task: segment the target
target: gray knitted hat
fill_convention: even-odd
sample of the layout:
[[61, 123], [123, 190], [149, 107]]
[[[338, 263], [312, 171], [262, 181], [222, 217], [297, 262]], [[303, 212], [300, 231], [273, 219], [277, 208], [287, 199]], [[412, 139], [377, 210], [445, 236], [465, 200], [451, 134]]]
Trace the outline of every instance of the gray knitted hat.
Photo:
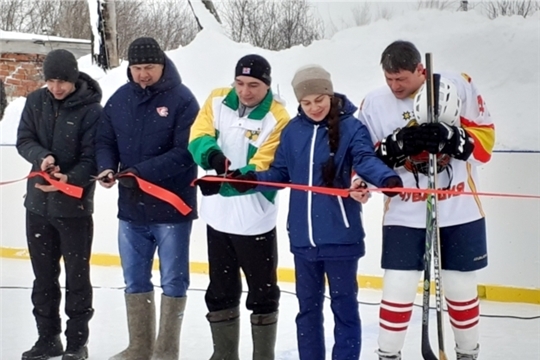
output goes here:
[[292, 84], [297, 100], [300, 101], [306, 96], [316, 94], [334, 95], [333, 86], [331, 79], [331, 75], [325, 69], [318, 65], [309, 65], [299, 68], [293, 77]]

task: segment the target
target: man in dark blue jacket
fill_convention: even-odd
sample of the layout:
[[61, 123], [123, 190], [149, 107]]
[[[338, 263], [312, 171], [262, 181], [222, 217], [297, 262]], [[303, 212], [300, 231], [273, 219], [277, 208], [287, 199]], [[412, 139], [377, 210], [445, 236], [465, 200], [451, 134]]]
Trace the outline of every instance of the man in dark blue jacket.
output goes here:
[[[187, 148], [190, 128], [199, 110], [199, 106], [192, 92], [184, 85], [174, 64], [164, 53], [154, 38], [138, 38], [130, 46], [128, 52], [129, 67], [128, 74], [129, 82], [118, 89], [111, 97], [105, 106], [96, 137], [96, 157], [99, 173], [98, 178], [101, 185], [109, 188], [119, 181], [119, 249], [126, 286], [125, 295], [130, 343], [127, 349], [111, 358], [115, 360], [132, 359], [148, 360], [153, 359], [178, 359], [181, 321], [186, 301], [186, 293], [189, 283], [189, 239], [193, 220], [197, 217], [196, 210], [196, 189], [189, 185], [197, 176], [197, 168]], [[171, 205], [142, 191], [135, 178], [127, 176], [121, 177], [122, 173], [131, 173], [180, 197], [193, 210], [185, 217]], [[155, 307], [151, 271], [156, 247], [159, 255], [162, 291], [160, 325], [158, 339], [155, 340]]]

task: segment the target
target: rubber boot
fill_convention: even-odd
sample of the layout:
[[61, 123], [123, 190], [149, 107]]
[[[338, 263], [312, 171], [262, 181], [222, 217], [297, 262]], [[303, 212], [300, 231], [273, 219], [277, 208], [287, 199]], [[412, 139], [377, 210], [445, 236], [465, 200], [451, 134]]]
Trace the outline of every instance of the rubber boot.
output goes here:
[[274, 360], [275, 356], [275, 349], [277, 329], [278, 313], [277, 311], [269, 314], [252, 314], [251, 317], [252, 332], [253, 348], [253, 360]]
[[210, 324], [212, 335], [214, 352], [210, 359], [211, 360], [239, 360], [239, 338], [240, 334], [239, 307], [230, 309], [207, 313], [207, 318]]

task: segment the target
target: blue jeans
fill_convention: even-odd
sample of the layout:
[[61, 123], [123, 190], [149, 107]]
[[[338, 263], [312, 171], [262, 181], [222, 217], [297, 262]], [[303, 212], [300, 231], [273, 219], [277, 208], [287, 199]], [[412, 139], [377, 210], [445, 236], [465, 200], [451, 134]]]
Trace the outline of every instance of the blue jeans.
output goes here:
[[189, 242], [192, 226], [192, 221], [170, 224], [159, 224], [139, 225], [120, 220], [118, 237], [119, 249], [126, 288], [125, 292], [130, 294], [149, 292], [153, 290], [153, 285], [151, 281], [154, 255], [157, 247], [160, 266], [161, 287], [164, 295], [171, 297], [185, 297], [189, 284]]

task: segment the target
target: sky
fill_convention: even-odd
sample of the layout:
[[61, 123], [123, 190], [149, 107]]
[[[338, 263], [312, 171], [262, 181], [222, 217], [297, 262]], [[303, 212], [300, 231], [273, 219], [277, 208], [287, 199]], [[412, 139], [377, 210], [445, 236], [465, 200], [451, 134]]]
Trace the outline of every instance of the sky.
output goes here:
[[[295, 114], [297, 106], [290, 82], [297, 67], [316, 62], [330, 71], [336, 91], [347, 94], [357, 106], [368, 91], [385, 83], [378, 62], [380, 53], [392, 40], [403, 39], [415, 42], [422, 52], [433, 52], [435, 69], [468, 73], [480, 89], [497, 127], [496, 150], [523, 150], [540, 151], [539, 67], [540, 61], [540, 13], [526, 19], [515, 16], [491, 20], [475, 12], [461, 13], [425, 10], [392, 16], [390, 20], [378, 20], [366, 26], [351, 28], [338, 32], [328, 39], [278, 52], [256, 49], [248, 44], [237, 44], [226, 38], [219, 27], [201, 11], [199, 15], [206, 27], [191, 44], [167, 53], [176, 64], [184, 81], [202, 104], [212, 88], [232, 84], [235, 62], [246, 53], [258, 53], [268, 58], [272, 66], [273, 90], [286, 101], [289, 114]], [[34, 343], [36, 334], [31, 312], [30, 293], [32, 278], [30, 262], [22, 260], [0, 259], [0, 359], [16, 359]], [[128, 342], [122, 289], [123, 283], [120, 269], [94, 266], [92, 272], [96, 313], [91, 325], [90, 359], [102, 360], [123, 349]], [[540, 355], [540, 320], [531, 320], [483, 317], [481, 324], [482, 359], [503, 360], [522, 358], [537, 359]], [[203, 298], [207, 280], [205, 275], [193, 275], [182, 339], [182, 360], [198, 360], [210, 357], [210, 332], [204, 316], [206, 312]], [[297, 359], [294, 318], [298, 309], [293, 284], [280, 284], [283, 290], [278, 334], [277, 359], [286, 360]], [[361, 305], [363, 324], [363, 360], [375, 359], [379, 291], [361, 289], [359, 300], [376, 305]], [[103, 104], [115, 90], [126, 81], [126, 63], [106, 74], [91, 62], [89, 56], [79, 60], [79, 68], [98, 79], [104, 91]], [[0, 125], [0, 144], [14, 144], [16, 130], [25, 99], [20, 97], [11, 103]], [[540, 316], [540, 306], [494, 303], [482, 300], [482, 315]], [[420, 310], [416, 308], [404, 349], [406, 359], [420, 358]], [[241, 357], [249, 358], [251, 349], [247, 311], [242, 309]], [[325, 308], [328, 359], [332, 342], [332, 316], [327, 301]], [[450, 355], [453, 347], [450, 327], [445, 325], [446, 347]], [[431, 340], [435, 346], [434, 325]], [[15, 174], [3, 179], [17, 178]], [[109, 209], [112, 217], [115, 209]]]

